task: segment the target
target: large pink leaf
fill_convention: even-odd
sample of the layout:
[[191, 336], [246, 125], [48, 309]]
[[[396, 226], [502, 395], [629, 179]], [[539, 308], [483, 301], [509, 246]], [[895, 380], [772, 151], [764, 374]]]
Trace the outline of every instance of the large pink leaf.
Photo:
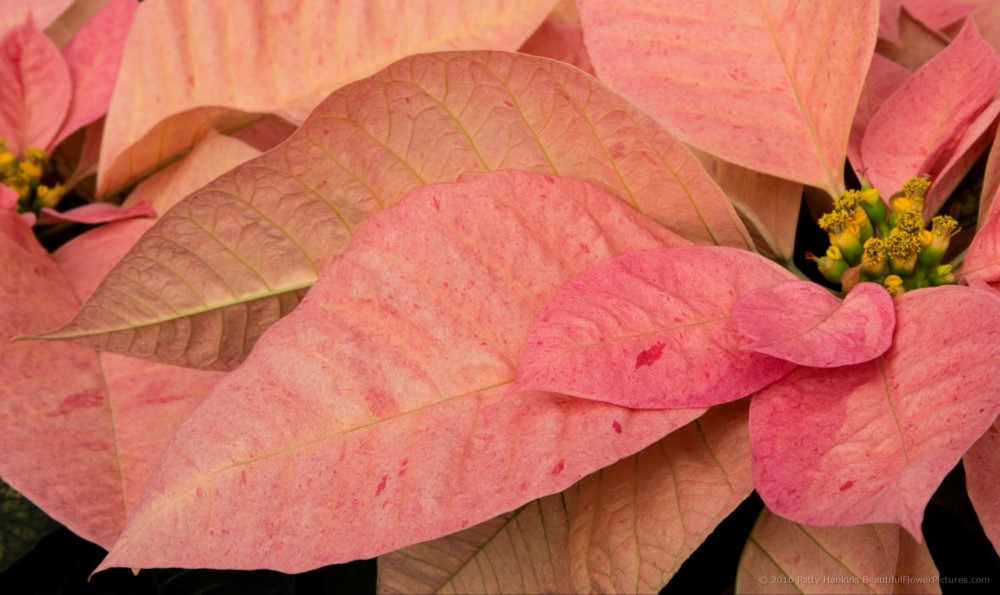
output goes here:
[[[466, 3], [441, 2], [437, 0], [398, 0], [374, 2], [330, 2], [326, 0], [270, 0], [248, 4], [239, 0], [152, 2], [141, 4], [126, 49], [108, 120], [99, 176], [99, 193], [112, 194], [149, 173], [191, 146], [211, 126], [223, 130], [236, 113], [275, 113], [298, 125], [331, 91], [366, 76], [407, 55], [446, 50], [473, 49], [514, 50], [524, 42], [553, 6], [556, 0], [484, 0]], [[161, 121], [173, 117], [170, 136], [155, 132]], [[209, 113], [202, 110], [213, 106], [225, 106]]]
[[859, 179], [865, 175], [865, 168], [861, 152], [864, 133], [871, 119], [885, 101], [889, 97], [911, 76], [910, 70], [878, 54], [874, 54], [871, 63], [852, 123], [848, 149], [848, 157]]
[[56, 135], [66, 115], [72, 95], [72, 85], [68, 69], [56, 46], [38, 30], [32, 21], [28, 20], [25, 24], [6, 31], [0, 41], [0, 135], [5, 138], [8, 149], [16, 154], [28, 147], [47, 148]]
[[751, 408], [751, 437], [753, 444], [754, 484], [766, 504], [774, 512], [795, 521], [820, 526], [839, 526], [877, 522], [897, 522], [918, 538], [924, 507], [940, 482], [1000, 413], [1000, 380], [995, 373], [995, 363], [1000, 357], [1000, 298], [988, 292], [964, 287], [946, 286], [909, 292], [895, 300], [897, 324], [893, 347], [875, 361], [832, 370], [801, 368], [755, 395]]
[[895, 525], [867, 525], [845, 528], [829, 528], [809, 527], [785, 520], [764, 509], [750, 535], [741, 558], [736, 580], [736, 592], [753, 593], [940, 593], [939, 574], [925, 545], [918, 545]]
[[993, 424], [968, 452], [963, 459], [965, 470], [968, 494], [986, 534], [993, 544], [995, 549], [1000, 553], [1000, 488], [1000, 436], [1000, 421]]
[[409, 546], [378, 558], [378, 593], [478, 593], [571, 593], [567, 555], [569, 525], [564, 494], [555, 494], [530, 503], [515, 511], [507, 513], [465, 530], [428, 542]]
[[751, 339], [743, 348], [807, 366], [825, 368], [855, 364], [871, 360], [885, 353], [892, 344], [895, 316], [892, 297], [880, 284], [860, 283], [853, 288], [843, 301], [821, 286], [809, 281], [794, 280], [752, 291], [741, 298], [732, 309], [732, 317], [740, 333]]
[[[114, 447], [97, 356], [93, 351], [72, 345], [32, 342], [10, 343], [11, 336], [36, 331], [71, 316], [78, 302], [61, 270], [36, 241], [24, 221], [15, 212], [0, 210], [0, 261], [5, 262], [0, 305], [0, 364], [5, 374], [0, 389], [0, 473], [5, 481], [74, 532], [100, 543], [113, 543], [124, 521], [118, 465], [110, 455]], [[66, 482], [61, 472], [71, 467], [75, 476], [88, 481]]]
[[602, 263], [569, 282], [555, 294], [533, 326], [521, 362], [520, 389], [551, 391], [636, 408], [705, 407], [741, 398], [786, 375], [795, 365], [769, 356], [740, 350], [742, 338], [731, 317], [732, 308], [746, 293], [790, 280], [791, 273], [754, 253], [727, 248], [695, 247], [644, 251], [623, 255]]
[[563, 490], [584, 475], [635, 452], [699, 415], [699, 410], [642, 412], [545, 393], [509, 393], [529, 326], [556, 287], [575, 274], [614, 253], [678, 241], [603, 191], [578, 181], [507, 171], [485, 176], [474, 182], [424, 187], [358, 229], [350, 249], [330, 266], [299, 308], [267, 333], [242, 367], [227, 376], [175, 436], [147, 493], [102, 567], [197, 566], [238, 568], [265, 567], [291, 572], [382, 553], [458, 531], [543, 495]]
[[692, 242], [749, 246], [746, 232], [725, 196], [686, 149], [646, 117], [591, 78], [569, 65], [524, 55], [486, 52], [434, 54], [407, 58], [372, 77], [335, 92], [285, 144], [225, 175], [166, 214], [114, 271], [74, 322], [50, 337], [73, 338], [101, 348], [188, 366], [228, 368], [240, 363], [264, 329], [296, 305], [323, 267], [340, 253], [358, 227], [370, 215], [397, 202], [404, 193], [423, 184], [469, 179], [490, 171], [510, 168], [575, 177], [596, 183]]
[[715, 528], [752, 491], [746, 402], [739, 402], [714, 408], [697, 420], [638, 453], [585, 478], [565, 493], [571, 524], [568, 553], [574, 593], [655, 593], [673, 576], [687, 558]]
[[[110, 548], [124, 524], [126, 514], [144, 489], [156, 461], [176, 427], [221, 375], [214, 373], [186, 370], [58, 343], [24, 342], [8, 343], [9, 336], [33, 332], [71, 316], [79, 301], [91, 294], [104, 274], [152, 223], [145, 220], [124, 221], [92, 230], [62, 247], [52, 260], [35, 242], [14, 213], [0, 212], [4, 227], [0, 239], [3, 261], [7, 264], [0, 322], [0, 363], [6, 371], [0, 393], [0, 471], [5, 479], [53, 516], [84, 537]], [[135, 191], [165, 210], [176, 197], [168, 189], [210, 179], [226, 166], [253, 150], [230, 138], [207, 143], [210, 157], [201, 158], [199, 146], [192, 154], [195, 163], [184, 169], [185, 161], [162, 174], [175, 173], [173, 185], [162, 184], [152, 192], [142, 185]], [[216, 166], [215, 172], [197, 171], [208, 166]]]
[[898, 191], [909, 178], [926, 173], [937, 174], [941, 167], [951, 156], [965, 132], [992, 100], [1000, 85], [1000, 59], [989, 44], [984, 41], [970, 20], [955, 40], [943, 51], [916, 72], [891, 96], [886, 100], [867, 126], [861, 148], [861, 156], [869, 182], [886, 196]]
[[878, 20], [878, 1], [804, 2], [793, 0], [692, 2], [685, 0], [627, 3], [610, 0], [588, 0], [580, 3], [588, 50], [599, 76], [650, 113], [683, 141], [729, 161], [776, 176], [818, 186], [837, 196], [843, 188], [842, 172], [851, 120], [875, 43]]
[[752, 490], [747, 422], [747, 400], [716, 408], [640, 452], [588, 476], [560, 494], [538, 500], [513, 513], [502, 515], [471, 529], [379, 557], [379, 592], [492, 593], [655, 592], [674, 575], [684, 560]]
[[727, 194], [750, 232], [756, 247], [762, 253], [777, 260], [788, 261], [792, 259], [803, 189], [802, 184], [779, 178], [732, 164], [701, 152], [695, 152], [699, 159], [711, 175]]
[[49, 146], [54, 146], [80, 128], [103, 116], [107, 110], [115, 84], [124, 46], [138, 3], [134, 0], [112, 0], [85, 24], [61, 52], [67, 64], [74, 91], [69, 110], [58, 134]]

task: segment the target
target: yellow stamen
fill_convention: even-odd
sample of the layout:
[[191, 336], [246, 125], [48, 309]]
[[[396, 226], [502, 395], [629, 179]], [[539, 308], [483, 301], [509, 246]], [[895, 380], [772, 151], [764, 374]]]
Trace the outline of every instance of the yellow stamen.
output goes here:
[[943, 238], [949, 238], [961, 231], [957, 221], [953, 217], [946, 215], [940, 215], [932, 218], [932, 231], [935, 236]]
[[922, 207], [923, 198], [927, 190], [931, 184], [929, 176], [926, 174], [918, 178], [911, 178], [910, 180], [903, 184], [903, 191], [905, 196], [910, 199], [919, 198]]
[[905, 292], [903, 285], [903, 279], [896, 275], [890, 275], [884, 280], [883, 284], [884, 286], [892, 297], [897, 297]]
[[42, 169], [40, 165], [29, 161], [19, 163], [19, 168], [24, 177], [30, 181], [36, 181], [40, 179], [42, 175]]
[[[921, 212], [916, 210], [905, 210], [899, 213], [896, 223], [896, 228], [905, 233], [911, 234], [915, 234], [924, 227], [924, 223]], [[899, 200], [907, 200], [905, 199], [896, 199]]]
[[841, 233], [846, 225], [852, 220], [852, 216], [843, 210], [837, 209], [821, 216], [818, 222], [819, 227], [829, 233]]
[[0, 167], [6, 167], [15, 162], [16, 158], [13, 153], [9, 151], [5, 151], [0, 154]]

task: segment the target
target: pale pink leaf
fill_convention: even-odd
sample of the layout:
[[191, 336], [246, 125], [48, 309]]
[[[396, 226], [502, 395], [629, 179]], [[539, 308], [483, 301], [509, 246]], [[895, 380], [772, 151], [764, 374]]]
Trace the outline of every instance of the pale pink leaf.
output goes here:
[[326, 270], [299, 309], [269, 329], [242, 367], [229, 374], [176, 434], [128, 528], [101, 566], [264, 567], [290, 572], [376, 555], [467, 528], [543, 495], [561, 491], [585, 475], [637, 451], [698, 416], [702, 410], [638, 411], [546, 393], [510, 393], [530, 324], [555, 289], [572, 276], [615, 253], [669, 243], [670, 235], [593, 185], [506, 170], [470, 182], [423, 187], [359, 228], [349, 249]]
[[[5, 315], [0, 316], [0, 357], [6, 373], [0, 396], [0, 448], [11, 455], [0, 461], [0, 473], [41, 507], [82, 536], [109, 548], [119, 534], [127, 513], [143, 491], [157, 459], [179, 423], [217, 381], [221, 374], [181, 369], [58, 343], [7, 342], [11, 335], [35, 332], [71, 315], [78, 305], [77, 296], [86, 300], [106, 272], [152, 224], [150, 220], [134, 219], [101, 226], [74, 239], [55, 252], [55, 263], [22, 227], [7, 220], [0, 242], [7, 254], [2, 260], [12, 263], [4, 277], [12, 286], [3, 290]], [[212, 162], [222, 168], [221, 157], [233, 145], [249, 150], [236, 140], [226, 139], [213, 145], [213, 159], [204, 159], [177, 174], [182, 178]], [[149, 192], [143, 192], [153, 203], [167, 205], [169, 201]], [[198, 173], [205, 180], [219, 171]]]
[[970, 20], [955, 40], [944, 50], [916, 72], [894, 93], [885, 101], [869, 122], [862, 141], [861, 154], [867, 179], [886, 197], [898, 191], [909, 178], [927, 173], [935, 175], [951, 155], [959, 141], [975, 120], [987, 107], [1000, 87], [1000, 58], [978, 33]]
[[713, 408], [699, 419], [636, 454], [585, 478], [565, 492], [571, 524], [568, 550], [574, 593], [655, 593], [673, 576], [688, 557], [704, 540], [752, 491], [746, 401]]
[[861, 283], [855, 286], [842, 301], [814, 282], [794, 280], [746, 293], [733, 307], [732, 316], [739, 332], [751, 340], [742, 346], [746, 349], [780, 358], [804, 366], [827, 368], [856, 364], [874, 359], [887, 351], [892, 344], [895, 316], [892, 297], [881, 285], [874, 283]]
[[156, 211], [162, 215], [187, 196], [203, 187], [220, 175], [260, 155], [260, 151], [237, 139], [210, 132], [194, 146], [191, 152], [181, 161], [172, 165], [143, 181], [131, 192], [122, 206], [128, 208], [143, 202], [148, 202]]
[[963, 459], [969, 498], [975, 509], [981, 524], [987, 536], [993, 544], [996, 551], [1000, 553], [1000, 488], [1000, 436], [1000, 421], [994, 423], [966, 454]]
[[985, 224], [977, 231], [964, 257], [961, 267], [958, 271], [958, 276], [966, 281], [977, 280], [991, 284], [1000, 281], [1000, 210], [994, 208], [991, 213], [987, 216]]
[[427, 54], [405, 59], [376, 75], [334, 93], [289, 140], [268, 153], [235, 169], [177, 205], [142, 239], [70, 325], [48, 337], [73, 338], [107, 350], [196, 367], [229, 368], [240, 363], [264, 329], [296, 305], [323, 267], [338, 255], [366, 217], [396, 203], [405, 192], [425, 184], [470, 179], [488, 172], [508, 168], [575, 177], [597, 184], [690, 241], [749, 247], [750, 239], [725, 195], [686, 149], [649, 119], [589, 76], [568, 65], [535, 57], [497, 52]]
[[42, 208], [39, 214], [38, 225], [48, 225], [58, 223], [79, 223], [92, 225], [140, 217], [156, 217], [156, 212], [148, 203], [140, 202], [129, 208], [124, 208], [108, 203], [93, 203], [77, 207], [64, 211], [57, 211], [51, 208]]
[[792, 259], [799, 215], [802, 199], [802, 184], [779, 178], [735, 165], [702, 152], [694, 152], [709, 173], [728, 195], [738, 213], [750, 232], [756, 246], [764, 255], [785, 261]]
[[64, 47], [82, 26], [86, 23], [110, 1], [108, 0], [73, 0], [71, 5], [54, 21], [44, 27], [45, 33], [60, 48]]
[[859, 178], [863, 178], [865, 174], [865, 166], [862, 158], [861, 149], [864, 133], [871, 119], [885, 101], [889, 97], [902, 85], [911, 74], [908, 69], [878, 54], [874, 54], [864, 84], [852, 124], [848, 148], [848, 157], [853, 168]]
[[[139, 7], [109, 112], [98, 185], [100, 194], [115, 193], [185, 151], [209, 125], [221, 131], [235, 113], [274, 113], [298, 125], [333, 90], [364, 77], [405, 56], [418, 53], [470, 49], [514, 50], [522, 44], [548, 13], [556, 0], [483, 0], [461, 4], [436, 0], [395, 0], [375, 2], [330, 2], [326, 0], [275, 0], [247, 3], [240, 0], [188, 1], [144, 3]], [[171, 123], [175, 133], [168, 135], [154, 134], [160, 121], [181, 115]], [[201, 109], [224, 105], [207, 120]]]
[[948, 45], [949, 39], [940, 33], [929, 29], [911, 17], [906, 11], [902, 11], [899, 20], [899, 29], [900, 43], [894, 44], [880, 39], [876, 45], [876, 52], [912, 71], [921, 67], [929, 61]]
[[476, 526], [426, 543], [417, 544], [378, 557], [378, 593], [452, 593], [456, 594], [477, 593], [567, 593], [571, 591], [567, 558], [569, 523], [563, 494], [556, 494], [532, 502], [513, 512], [504, 514]]
[[116, 80], [126, 38], [138, 5], [137, 0], [110, 0], [107, 5], [89, 20], [61, 51], [68, 68], [74, 91], [67, 115], [58, 134], [49, 146], [55, 146], [75, 131], [101, 117], [107, 112]]
[[903, 43], [900, 28], [900, 21], [902, 5], [902, 0], [881, 0], [879, 14], [879, 23], [878, 38], [900, 47]]
[[[978, 227], [982, 228], [998, 209], [996, 197], [1000, 192], [1000, 135], [995, 134], [990, 148], [985, 169], [978, 213]], [[1000, 18], [1000, 11], [997, 16]]]
[[868, 0], [835, 3], [821, 2], [729, 0], [696, 4], [685, 0], [627, 3], [610, 0], [590, 0], [579, 2], [588, 50], [599, 76], [655, 117], [683, 141], [739, 165], [822, 188], [837, 196], [843, 188], [842, 172], [851, 120], [874, 47], [878, 23], [878, 1]]
[[957, 0], [902, 0], [905, 10], [915, 19], [929, 28], [939, 31], [946, 29], [947, 27], [960, 21], [973, 12], [981, 2], [973, 2]]
[[730, 248], [693, 247], [640, 251], [604, 261], [560, 288], [534, 323], [520, 363], [519, 389], [549, 391], [636, 408], [704, 407], [742, 398], [786, 375], [795, 365], [766, 355], [740, 350], [742, 340], [730, 312], [742, 296], [756, 289], [776, 285], [794, 278], [788, 271], [758, 255]]
[[893, 348], [875, 361], [831, 370], [801, 367], [753, 397], [750, 419], [755, 486], [770, 510], [797, 522], [821, 526], [843, 526], [875, 522], [899, 523], [918, 539], [924, 507], [940, 482], [1000, 412], [1000, 380], [995, 373], [995, 363], [1000, 357], [1000, 297], [984, 291], [964, 287], [948, 286], [911, 291], [895, 299], [897, 322]]
[[[36, 331], [69, 318], [79, 303], [61, 270], [36, 240], [23, 220], [13, 211], [0, 210], [0, 260], [6, 264], [1, 280], [3, 299], [0, 303], [0, 365], [4, 371], [4, 381], [0, 386], [0, 474], [6, 482], [57, 520], [88, 540], [112, 544], [124, 521], [119, 470], [111, 456], [114, 446], [97, 355], [91, 350], [73, 345], [9, 341], [13, 336]], [[63, 474], [68, 467], [81, 481], [69, 481]]]
[[7, 31], [23, 24], [30, 14], [38, 27], [43, 29], [58, 18], [74, 0], [0, 0], [0, 35]]
[[947, 151], [928, 173], [932, 175], [933, 182], [925, 197], [923, 213], [926, 220], [930, 220], [950, 198], [955, 190], [974, 166], [995, 137], [997, 117], [1000, 112], [1000, 99], [994, 99], [976, 118], [960, 138], [955, 139], [956, 144]]
[[578, 11], [573, 0], [562, 0], [539, 27], [518, 50], [520, 52], [558, 60], [571, 64], [592, 75], [595, 73], [583, 39], [583, 31]]
[[785, 520], [765, 509], [761, 514], [750, 535], [741, 557], [736, 580], [736, 591], [746, 593], [836, 593], [849, 594], [940, 593], [937, 570], [930, 558], [926, 546], [917, 545], [898, 526], [869, 524], [846, 528], [823, 528], [806, 526]]
[[1000, 53], [1000, 3], [988, 1], [979, 5], [973, 13], [973, 19], [976, 23], [983, 37]]
[[11, 211], [16, 210], [16, 207], [19, 200], [19, 196], [17, 192], [2, 184], [0, 184], [0, 211]]
[[67, 66], [55, 45], [29, 19], [27, 23], [4, 32], [0, 44], [0, 136], [5, 138], [8, 150], [16, 154], [28, 147], [47, 148], [56, 135], [66, 116], [73, 90]]

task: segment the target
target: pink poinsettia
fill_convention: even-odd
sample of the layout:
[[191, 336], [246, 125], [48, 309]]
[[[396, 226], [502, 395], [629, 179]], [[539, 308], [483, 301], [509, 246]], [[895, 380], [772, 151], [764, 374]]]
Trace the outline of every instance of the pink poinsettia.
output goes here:
[[[568, 283], [555, 294], [533, 326], [520, 364], [519, 389], [557, 392], [637, 408], [704, 407], [736, 399], [757, 390], [749, 412], [756, 488], [771, 510], [800, 523], [822, 526], [894, 521], [919, 537], [923, 508], [943, 478], [1000, 414], [1000, 386], [991, 363], [1000, 358], [1000, 295], [990, 289], [957, 286], [917, 289], [893, 300], [884, 288], [866, 282], [855, 287], [843, 302], [757, 255], [722, 248], [690, 247], [629, 253], [606, 261]], [[969, 252], [996, 245], [995, 231], [978, 236]]]

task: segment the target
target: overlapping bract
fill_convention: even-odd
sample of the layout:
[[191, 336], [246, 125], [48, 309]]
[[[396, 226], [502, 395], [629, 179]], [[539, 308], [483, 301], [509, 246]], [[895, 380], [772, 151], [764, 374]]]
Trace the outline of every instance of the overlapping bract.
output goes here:
[[294, 308], [324, 266], [341, 253], [358, 226], [369, 216], [396, 203], [408, 191], [425, 184], [470, 179], [490, 171], [510, 168], [576, 177], [599, 185], [690, 241], [749, 247], [749, 237], [725, 196], [684, 147], [629, 104], [571, 66], [537, 58], [497, 52], [435, 54], [407, 58], [369, 78], [333, 93], [286, 143], [222, 177], [180, 203], [137, 243], [71, 323], [47, 337], [76, 340], [91, 346], [164, 362], [211, 369], [235, 368], [270, 324]]

